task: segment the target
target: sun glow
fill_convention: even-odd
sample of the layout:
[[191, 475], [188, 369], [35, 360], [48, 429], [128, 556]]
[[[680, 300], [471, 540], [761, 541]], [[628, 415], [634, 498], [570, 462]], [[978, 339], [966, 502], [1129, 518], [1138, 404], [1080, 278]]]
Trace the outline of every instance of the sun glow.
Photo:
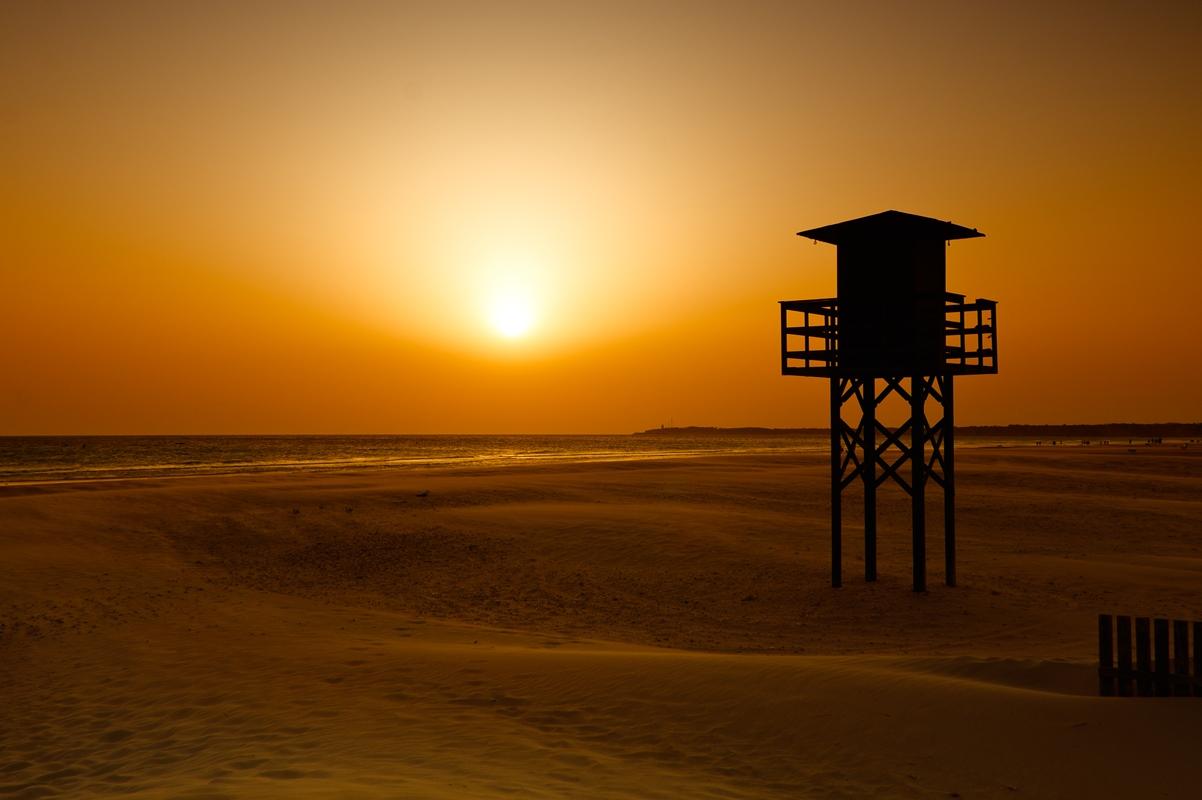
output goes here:
[[514, 339], [522, 337], [530, 331], [536, 321], [532, 299], [529, 294], [516, 288], [508, 288], [498, 292], [490, 301], [490, 321], [495, 330], [505, 338]]

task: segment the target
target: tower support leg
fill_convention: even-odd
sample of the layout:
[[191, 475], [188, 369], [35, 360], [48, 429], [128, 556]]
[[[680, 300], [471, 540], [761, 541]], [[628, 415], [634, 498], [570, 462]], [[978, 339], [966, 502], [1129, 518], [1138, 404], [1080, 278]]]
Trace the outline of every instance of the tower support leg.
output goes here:
[[910, 380], [911, 420], [911, 443], [909, 458], [911, 463], [912, 509], [913, 588], [914, 592], [924, 592], [926, 588], [925, 521], [925, 449], [926, 429], [925, 410], [926, 388], [924, 380], [921, 376], [912, 376]]
[[830, 380], [830, 399], [831, 417], [830, 422], [831, 452], [831, 578], [833, 587], [838, 588], [842, 586], [841, 563], [841, 449], [841, 431], [842, 379], [833, 376]]
[[954, 587], [956, 583], [955, 499], [954, 441], [953, 388], [953, 376], [948, 375], [942, 378], [943, 424], [942, 436], [944, 491], [944, 527], [945, 585]]
[[871, 582], [877, 579], [876, 453], [876, 379], [869, 377], [861, 382], [863, 446], [864, 522], [864, 558], [865, 580]]

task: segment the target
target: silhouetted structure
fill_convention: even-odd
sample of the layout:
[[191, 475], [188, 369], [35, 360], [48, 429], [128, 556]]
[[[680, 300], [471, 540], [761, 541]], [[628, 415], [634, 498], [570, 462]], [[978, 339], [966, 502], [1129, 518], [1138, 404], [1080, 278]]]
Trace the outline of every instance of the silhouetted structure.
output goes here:
[[[782, 374], [830, 378], [831, 418], [832, 584], [841, 586], [841, 494], [857, 477], [863, 481], [865, 514], [865, 579], [876, 580], [876, 487], [892, 477], [912, 497], [913, 589], [924, 592], [926, 583], [924, 491], [929, 477], [945, 489], [945, 581], [955, 586], [954, 456], [953, 376], [997, 373], [996, 302], [982, 299], [972, 302], [945, 289], [945, 252], [951, 240], [984, 236], [974, 229], [898, 211], [885, 212], [801, 232], [799, 236], [837, 245], [837, 298], [780, 302]], [[877, 419], [877, 408], [892, 393], [909, 403], [909, 419], [892, 431]], [[861, 415], [854, 427], [843, 420], [843, 407], [855, 398]], [[937, 404], [943, 415], [932, 423], [925, 415], [928, 399]], [[909, 465], [909, 480], [902, 472]]]
[[[1202, 697], [1202, 621], [1172, 620], [1170, 638], [1170, 620], [1161, 618], [1151, 619], [1144, 617], [1134, 618], [1135, 638], [1135, 662], [1132, 661], [1132, 617], [1103, 614], [1098, 616], [1099, 668], [1099, 694], [1103, 696], [1189, 696]], [[1191, 626], [1193, 643], [1191, 659]]]

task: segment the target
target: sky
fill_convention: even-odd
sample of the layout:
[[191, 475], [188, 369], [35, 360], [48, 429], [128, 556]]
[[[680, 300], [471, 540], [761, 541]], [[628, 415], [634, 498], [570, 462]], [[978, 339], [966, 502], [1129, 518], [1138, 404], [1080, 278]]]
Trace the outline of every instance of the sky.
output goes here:
[[825, 381], [779, 375], [778, 301], [835, 294], [835, 248], [796, 237], [796, 231], [893, 208], [980, 228], [986, 238], [954, 242], [948, 251], [948, 290], [998, 300], [999, 374], [958, 379], [957, 422], [967, 424], [1202, 420], [1202, 8], [1195, 3], [526, 3], [456, 3], [5, 2], [0, 8], [0, 434], [626, 432], [661, 425], [821, 426], [828, 417]]

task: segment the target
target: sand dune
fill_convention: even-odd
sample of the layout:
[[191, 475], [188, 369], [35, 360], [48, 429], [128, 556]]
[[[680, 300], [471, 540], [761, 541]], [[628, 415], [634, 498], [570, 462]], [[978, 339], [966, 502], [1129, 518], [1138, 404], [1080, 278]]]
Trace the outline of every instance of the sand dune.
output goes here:
[[882, 498], [881, 581], [859, 582], [854, 517], [848, 521], [848, 584], [840, 591], [828, 589], [824, 459], [754, 456], [435, 473], [391, 472], [132, 481], [0, 488], [0, 702], [0, 797], [125, 795], [135, 797], [1135, 797], [1186, 796], [1202, 777], [1195, 753], [1202, 734], [1202, 701], [1094, 698], [1094, 616], [1100, 611], [1202, 618], [1202, 460], [1194, 452], [966, 450], [960, 456], [961, 588], [938, 586], [941, 551], [932, 540], [932, 590], [915, 596], [908, 587], [908, 510], [900, 495]]

